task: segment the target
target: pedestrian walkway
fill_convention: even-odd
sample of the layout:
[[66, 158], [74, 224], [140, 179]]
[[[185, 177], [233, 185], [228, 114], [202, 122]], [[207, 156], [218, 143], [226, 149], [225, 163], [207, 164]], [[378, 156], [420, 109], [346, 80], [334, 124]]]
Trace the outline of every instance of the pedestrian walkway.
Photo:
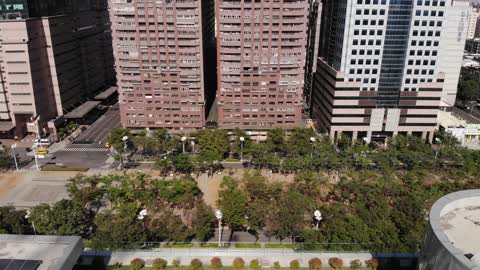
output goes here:
[[109, 150], [108, 148], [100, 147], [96, 148], [84, 147], [68, 147], [64, 149], [61, 151], [68, 152], [108, 152]]
[[291, 260], [298, 260], [301, 267], [308, 267], [308, 261], [313, 258], [320, 258], [323, 265], [328, 265], [328, 260], [333, 257], [338, 257], [342, 259], [347, 266], [352, 260], [359, 260], [363, 262], [373, 257], [371, 253], [366, 252], [354, 253], [320, 252], [300, 252], [290, 249], [267, 249], [217, 248], [165, 248], [154, 251], [135, 250], [127, 251], [103, 252], [85, 251], [81, 254], [84, 256], [105, 256], [109, 257], [109, 266], [118, 263], [123, 265], [127, 265], [135, 258], [139, 258], [145, 261], [147, 265], [151, 265], [153, 259], [158, 258], [166, 259], [169, 264], [174, 260], [178, 260], [180, 264], [186, 266], [190, 264], [191, 260], [195, 258], [201, 260], [204, 265], [209, 265], [212, 257], [219, 257], [224, 266], [231, 266], [235, 258], [239, 257], [244, 259], [247, 263], [254, 259], [259, 259], [263, 267], [272, 267], [276, 261], [283, 267], [289, 267]]

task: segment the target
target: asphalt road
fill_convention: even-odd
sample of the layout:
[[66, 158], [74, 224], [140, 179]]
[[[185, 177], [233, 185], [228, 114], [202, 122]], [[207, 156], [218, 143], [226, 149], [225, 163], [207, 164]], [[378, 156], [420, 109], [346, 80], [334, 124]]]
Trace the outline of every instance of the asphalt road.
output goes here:
[[48, 161], [54, 163], [61, 163], [63, 166], [73, 168], [98, 168], [104, 166], [105, 162], [108, 158], [108, 152], [88, 151], [59, 151], [54, 154], [55, 159]]
[[107, 159], [108, 159], [110, 151], [104, 146], [106, 137], [109, 135], [111, 129], [120, 127], [120, 114], [118, 108], [118, 104], [116, 104], [83, 132], [80, 135], [73, 143], [68, 145], [63, 149], [54, 153], [54, 158], [49, 160], [50, 163], [56, 163], [66, 167], [75, 168], [98, 168], [104, 166]]
[[99, 145], [103, 145], [107, 136], [112, 128], [116, 128], [120, 127], [120, 113], [118, 109], [118, 104], [116, 104], [95, 122], [90, 126], [75, 140], [74, 144], [93, 144], [95, 143]]

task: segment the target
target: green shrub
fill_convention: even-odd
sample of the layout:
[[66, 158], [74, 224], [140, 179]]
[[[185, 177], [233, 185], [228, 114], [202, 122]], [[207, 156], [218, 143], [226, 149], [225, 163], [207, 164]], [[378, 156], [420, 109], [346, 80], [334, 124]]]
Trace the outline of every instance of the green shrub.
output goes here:
[[312, 270], [317, 270], [321, 269], [322, 265], [322, 261], [318, 258], [315, 257], [315, 258], [310, 259], [308, 263], [309, 264], [309, 268]]
[[139, 270], [143, 268], [145, 264], [143, 260], [139, 258], [137, 258], [133, 259], [130, 263], [130, 269], [133, 270]]
[[290, 263], [290, 269], [292, 270], [296, 270], [300, 269], [300, 265], [299, 261], [295, 259], [294, 261], [293, 259]]
[[92, 245], [92, 241], [90, 240], [83, 240], [83, 244], [84, 248], [90, 248], [94, 245]]
[[343, 266], [343, 262], [342, 259], [341, 259], [337, 257], [333, 257], [329, 259], [329, 263], [331, 267], [337, 270], [341, 268]]
[[176, 267], [176, 268], [180, 267], [180, 260], [178, 259], [174, 259], [172, 262], [172, 266]]
[[190, 264], [191, 269], [193, 270], [197, 270], [202, 269], [202, 262], [198, 259], [193, 259]]
[[254, 259], [250, 261], [250, 269], [254, 270], [258, 270], [261, 269], [261, 266], [258, 259]]
[[210, 262], [211, 262], [211, 267], [214, 269], [221, 269], [222, 267], [222, 262], [220, 258], [218, 257], [213, 257]]
[[155, 260], [154, 258], [152, 265], [152, 269], [156, 270], [160, 270], [165, 269], [167, 265], [167, 261], [160, 258], [156, 258]]
[[353, 260], [350, 263], [350, 268], [353, 269], [360, 269], [362, 267], [362, 263], [361, 260], [357, 259]]
[[243, 269], [245, 266], [245, 262], [242, 258], [238, 258], [238, 257], [233, 260], [233, 265], [234, 269]]
[[275, 261], [273, 267], [275, 269], [280, 269], [281, 267], [279, 262], [277, 261]]

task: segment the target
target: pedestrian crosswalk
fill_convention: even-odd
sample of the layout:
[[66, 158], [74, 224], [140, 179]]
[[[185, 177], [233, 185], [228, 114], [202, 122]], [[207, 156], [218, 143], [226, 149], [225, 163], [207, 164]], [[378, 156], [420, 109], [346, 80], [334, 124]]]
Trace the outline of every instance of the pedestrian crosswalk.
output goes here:
[[68, 148], [68, 147], [64, 149], [61, 151], [70, 152], [107, 152], [110, 150], [107, 148], [95, 148], [81, 147], [72, 148], [74, 147]]

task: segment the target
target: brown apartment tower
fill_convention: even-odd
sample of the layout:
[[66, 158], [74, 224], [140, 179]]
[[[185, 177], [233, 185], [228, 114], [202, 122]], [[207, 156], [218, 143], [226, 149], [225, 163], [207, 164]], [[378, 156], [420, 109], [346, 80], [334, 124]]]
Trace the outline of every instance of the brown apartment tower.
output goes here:
[[308, 12], [309, 4], [308, 0], [216, 0], [218, 79], [217, 101], [218, 107], [218, 126], [222, 128], [264, 129], [276, 127], [291, 128], [300, 126], [302, 119], [302, 109], [307, 37]]
[[117, 74], [122, 126], [130, 128], [165, 128], [176, 130], [202, 128], [205, 124], [205, 115], [214, 100], [216, 71], [215, 67], [214, 0], [109, 0], [112, 25], [114, 56]]
[[53, 134], [56, 125], [66, 113], [76, 108], [113, 84], [115, 80], [110, 27], [106, 0], [87, 1], [83, 0], [0, 0], [0, 137], [22, 137], [29, 132]]

